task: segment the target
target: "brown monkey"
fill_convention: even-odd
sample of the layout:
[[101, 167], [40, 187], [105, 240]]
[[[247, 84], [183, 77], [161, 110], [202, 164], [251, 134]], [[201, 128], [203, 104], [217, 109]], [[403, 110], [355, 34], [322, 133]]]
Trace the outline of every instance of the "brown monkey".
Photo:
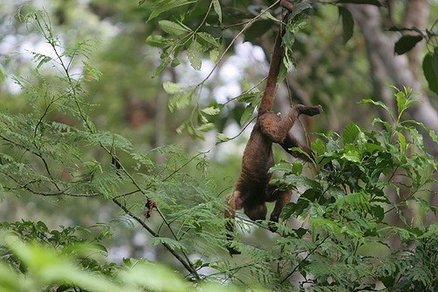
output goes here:
[[[271, 111], [276, 93], [276, 84], [284, 52], [282, 45], [282, 32], [281, 28], [276, 38], [265, 90], [261, 102], [256, 122], [244, 151], [241, 172], [233, 192], [228, 199], [228, 208], [225, 212], [225, 217], [231, 220], [227, 221], [228, 239], [233, 240], [235, 210], [243, 208], [246, 215], [253, 220], [265, 220], [267, 212], [266, 202], [276, 202], [270, 217], [270, 221], [277, 222], [285, 204], [291, 200], [291, 190], [277, 190], [278, 186], [270, 184], [271, 175], [268, 170], [274, 165], [272, 143], [279, 143], [288, 153], [305, 160], [309, 160], [307, 156], [291, 150], [292, 147], [299, 147], [309, 155], [313, 155], [311, 149], [299, 143], [297, 139], [291, 135], [289, 131], [301, 113], [310, 116], [319, 114], [322, 110], [321, 106], [305, 106], [300, 104], [293, 106], [284, 118]], [[228, 248], [231, 254], [240, 253], [230, 246]], [[274, 231], [275, 227], [270, 229]]]

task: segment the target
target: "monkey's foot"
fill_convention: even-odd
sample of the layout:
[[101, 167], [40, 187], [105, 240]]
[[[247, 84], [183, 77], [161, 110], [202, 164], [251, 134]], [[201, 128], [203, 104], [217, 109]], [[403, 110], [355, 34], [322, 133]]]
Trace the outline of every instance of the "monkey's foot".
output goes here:
[[322, 105], [315, 106], [311, 106], [297, 105], [297, 108], [300, 114], [304, 114], [309, 116], [313, 116], [321, 113], [323, 110], [321, 106]]

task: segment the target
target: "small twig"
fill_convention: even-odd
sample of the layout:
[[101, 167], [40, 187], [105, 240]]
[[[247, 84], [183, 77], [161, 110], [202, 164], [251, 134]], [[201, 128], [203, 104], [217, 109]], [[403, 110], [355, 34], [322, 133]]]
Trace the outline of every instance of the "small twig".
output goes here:
[[225, 56], [228, 51], [229, 51], [236, 41], [249, 27], [251, 25], [270, 9], [275, 6], [281, 1], [279, 0], [278, 0], [268, 7], [264, 9], [257, 15], [249, 21], [245, 25], [236, 35], [232, 40], [230, 43], [223, 52], [214, 66], [207, 76], [197, 85], [197, 87], [205, 83], [211, 76]]
[[295, 273], [302, 264], [306, 261], [308, 257], [314, 253], [325, 241], [329, 236], [327, 235], [323, 240], [308, 253], [295, 267], [286, 277], [281, 280], [280, 284], [282, 284], [291, 276]]
[[[162, 245], [181, 263], [197, 280], [201, 280], [199, 275], [190, 262], [186, 262], [175, 250], [166, 243], [162, 241]], [[118, 206], [128, 215], [136, 221], [154, 237], [159, 237], [159, 234], [157, 233], [153, 230], [142, 220], [130, 211], [127, 207], [120, 203], [117, 199], [113, 198], [112, 201]]]
[[141, 190], [137, 189], [120, 195], [118, 195], [112, 198], [115, 199], [116, 199], [124, 197], [129, 196], [136, 193], [141, 192]]
[[[246, 129], [257, 117], [253, 117], [241, 130], [239, 133], [234, 136], [227, 139], [226, 142], [233, 140], [240, 136]], [[224, 142], [226, 141], [219, 141], [215, 144], [219, 144]]]

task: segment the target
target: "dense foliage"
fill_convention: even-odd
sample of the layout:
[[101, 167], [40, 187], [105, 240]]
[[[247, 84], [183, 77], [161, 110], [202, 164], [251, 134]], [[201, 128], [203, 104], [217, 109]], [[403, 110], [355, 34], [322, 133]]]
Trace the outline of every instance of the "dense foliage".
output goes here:
[[[317, 291], [394, 290], [435, 291], [438, 287], [438, 224], [422, 227], [420, 215], [415, 222], [406, 222], [406, 206], [416, 206], [422, 215], [437, 211], [424, 198], [437, 173], [438, 165], [425, 149], [421, 132], [427, 133], [436, 144], [438, 137], [419, 122], [405, 118], [404, 114], [409, 107], [416, 105], [410, 89], [394, 90], [396, 113], [379, 101], [365, 99], [361, 107], [372, 105], [382, 107], [390, 117], [389, 122], [376, 118], [369, 130], [350, 123], [341, 133], [322, 134], [311, 144], [317, 159], [308, 167], [299, 162], [282, 161], [271, 170], [279, 174], [276, 179], [285, 187], [295, 191], [297, 199], [285, 206], [276, 234], [265, 233], [265, 241], [252, 242], [246, 234], [268, 230], [269, 221], [252, 222], [240, 215], [237, 219], [240, 239], [234, 243], [243, 255], [229, 257], [225, 250], [224, 191], [214, 178], [205, 153], [190, 156], [179, 147], [171, 145], [146, 151], [137, 149], [126, 137], [99, 129], [91, 115], [95, 106], [87, 102], [86, 82], [100, 79], [101, 73], [86, 59], [90, 49], [90, 42], [62, 43], [45, 12], [20, 10], [20, 17], [41, 34], [52, 50], [52, 55], [33, 52], [36, 67], [28, 77], [15, 77], [28, 99], [29, 110], [18, 114], [4, 110], [0, 113], [0, 138], [2, 142], [0, 157], [0, 192], [9, 195], [56, 197], [62, 202], [66, 196], [78, 201], [96, 198], [112, 203], [125, 215], [124, 219], [148, 234], [150, 246], [163, 246], [174, 258], [178, 273], [149, 260], [126, 259], [121, 265], [107, 262], [104, 240], [112, 235], [105, 225], [92, 228], [66, 227], [50, 230], [45, 223], [24, 221], [0, 224], [0, 287], [2, 291], [38, 291], [45, 290], [68, 291], [177, 291], [231, 289], [275, 290], [310, 289]], [[168, 37], [152, 36], [146, 42], [163, 48], [162, 62], [157, 75], [171, 64], [176, 65], [180, 51], [186, 50], [190, 64], [196, 69], [200, 68], [201, 57], [209, 50], [213, 60], [220, 61], [227, 51], [220, 52], [221, 46], [216, 37], [201, 29], [206, 25], [212, 10], [219, 22], [225, 21], [219, 1], [191, 6], [195, 1], [151, 1], [149, 21], [164, 15], [191, 7], [191, 15], [206, 11], [204, 20], [194, 31], [182, 21], [159, 20], [158, 24]], [[214, 118], [224, 106], [215, 104], [204, 107], [195, 102], [190, 120], [183, 127], [197, 137], [215, 127]], [[169, 106], [172, 111], [189, 107], [203, 83], [187, 89], [170, 82], [164, 84], [165, 90], [172, 95]], [[248, 106], [240, 119], [243, 125], [250, 121], [260, 93], [254, 85], [238, 98]], [[286, 35], [291, 47], [294, 43], [294, 32], [302, 28], [303, 14], [312, 7], [305, 1], [295, 12]], [[256, 16], [248, 26], [260, 18], [271, 23], [273, 18], [266, 10]], [[404, 226], [395, 226], [388, 223], [389, 214], [400, 217]], [[155, 153], [164, 154], [164, 163], [155, 163]], [[283, 70], [292, 64], [290, 52]], [[221, 142], [230, 138], [218, 135]]]

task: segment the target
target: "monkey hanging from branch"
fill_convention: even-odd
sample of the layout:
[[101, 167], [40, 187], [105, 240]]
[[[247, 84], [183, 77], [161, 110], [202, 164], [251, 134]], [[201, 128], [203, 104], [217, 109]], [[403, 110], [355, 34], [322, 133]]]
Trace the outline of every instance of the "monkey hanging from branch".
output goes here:
[[[267, 213], [266, 202], [275, 202], [275, 206], [270, 216], [270, 221], [277, 223], [284, 205], [291, 200], [292, 190], [280, 190], [278, 185], [270, 183], [271, 177], [269, 170], [274, 164], [272, 146], [274, 142], [281, 145], [283, 149], [292, 155], [306, 161], [310, 161], [309, 157], [313, 156], [312, 149], [302, 144], [289, 132], [300, 115], [314, 116], [322, 112], [321, 106], [307, 106], [300, 104], [292, 106], [287, 115], [282, 117], [272, 111], [273, 104], [276, 94], [277, 81], [284, 52], [282, 41], [284, 29], [280, 28], [276, 38], [265, 89], [259, 108], [257, 119], [243, 154], [241, 171], [233, 192], [228, 198], [228, 208], [225, 212], [225, 216], [228, 220], [227, 225], [227, 239], [231, 241], [234, 237], [234, 220], [236, 211], [243, 208], [246, 215], [252, 220], [265, 220]], [[281, 5], [290, 10], [294, 7], [290, 1], [282, 0]], [[236, 254], [241, 252], [228, 245], [229, 254]], [[290, 148], [298, 147], [304, 151], [307, 155]], [[275, 227], [271, 225], [271, 231], [275, 231]]]

